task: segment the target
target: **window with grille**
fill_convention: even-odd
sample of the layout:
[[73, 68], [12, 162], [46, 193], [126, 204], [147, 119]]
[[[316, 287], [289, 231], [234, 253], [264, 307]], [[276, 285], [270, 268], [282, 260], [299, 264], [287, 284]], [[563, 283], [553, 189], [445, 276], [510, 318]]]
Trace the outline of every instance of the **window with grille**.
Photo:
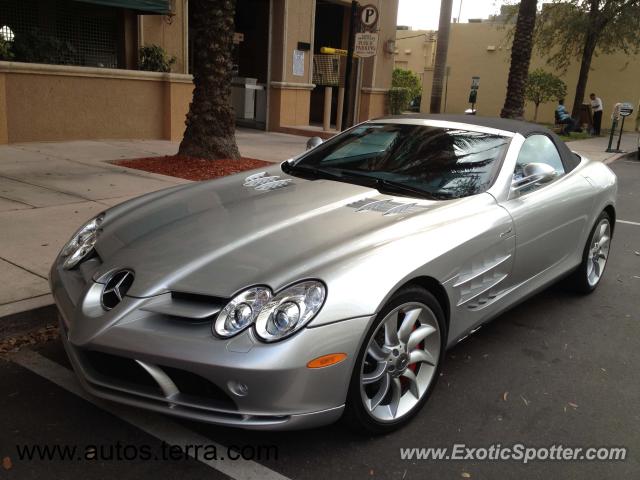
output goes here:
[[0, 0], [0, 27], [12, 32], [12, 49], [15, 61], [114, 68], [122, 67], [121, 56], [122, 9], [68, 0]]

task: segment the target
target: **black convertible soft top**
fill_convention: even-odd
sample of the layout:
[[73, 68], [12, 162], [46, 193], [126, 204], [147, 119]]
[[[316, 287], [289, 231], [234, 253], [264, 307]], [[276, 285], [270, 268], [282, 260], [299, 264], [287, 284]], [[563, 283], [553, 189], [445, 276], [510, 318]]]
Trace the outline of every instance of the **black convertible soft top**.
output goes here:
[[514, 133], [518, 133], [525, 137], [535, 134], [540, 134], [545, 135], [550, 138], [555, 145], [559, 152], [566, 172], [573, 170], [580, 162], [580, 157], [572, 152], [569, 148], [555, 133], [543, 126], [538, 124], [523, 121], [507, 119], [496, 117], [487, 117], [472, 115], [450, 114], [425, 114], [417, 113], [412, 114], [389, 116], [379, 119], [418, 119], [446, 121], [497, 129]]

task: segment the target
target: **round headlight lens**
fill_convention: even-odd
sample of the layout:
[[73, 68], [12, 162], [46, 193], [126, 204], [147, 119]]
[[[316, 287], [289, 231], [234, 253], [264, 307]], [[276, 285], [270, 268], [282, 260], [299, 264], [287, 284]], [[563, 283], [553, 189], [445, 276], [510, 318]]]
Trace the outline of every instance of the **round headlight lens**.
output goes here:
[[272, 296], [271, 290], [266, 287], [253, 287], [241, 293], [232, 299], [223, 309], [218, 315], [214, 323], [213, 328], [215, 334], [221, 337], [230, 337], [238, 333], [254, 322], [259, 312], [270, 300]]
[[99, 228], [102, 223], [104, 218], [104, 213], [86, 223], [83, 227], [78, 230], [62, 250], [61, 255], [65, 259], [63, 265], [64, 269], [70, 269], [74, 267], [93, 250], [101, 230]]
[[273, 314], [273, 321], [267, 323], [267, 331], [272, 335], [282, 335], [297, 324], [300, 319], [300, 309], [296, 303], [292, 302], [286, 302], [278, 306]]
[[326, 287], [319, 281], [312, 280], [298, 283], [291, 286], [279, 293], [266, 305], [262, 309], [255, 320], [256, 332], [261, 339], [270, 342], [279, 340], [292, 334], [303, 327], [318, 313], [324, 302], [326, 295]]

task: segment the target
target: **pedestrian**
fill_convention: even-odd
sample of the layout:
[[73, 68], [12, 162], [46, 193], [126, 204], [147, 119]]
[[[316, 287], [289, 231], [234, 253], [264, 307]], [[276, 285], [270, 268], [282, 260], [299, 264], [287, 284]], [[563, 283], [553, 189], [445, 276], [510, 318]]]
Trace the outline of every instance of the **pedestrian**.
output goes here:
[[596, 93], [591, 93], [590, 95], [592, 111], [593, 111], [593, 132], [595, 136], [600, 136], [602, 118], [603, 112], [603, 103], [601, 99], [594, 94]]
[[559, 99], [558, 104], [555, 111], [556, 120], [558, 124], [566, 125], [565, 126], [562, 133], [569, 136], [572, 131], [576, 131], [576, 122], [570, 115], [567, 111], [564, 105], [564, 99]]

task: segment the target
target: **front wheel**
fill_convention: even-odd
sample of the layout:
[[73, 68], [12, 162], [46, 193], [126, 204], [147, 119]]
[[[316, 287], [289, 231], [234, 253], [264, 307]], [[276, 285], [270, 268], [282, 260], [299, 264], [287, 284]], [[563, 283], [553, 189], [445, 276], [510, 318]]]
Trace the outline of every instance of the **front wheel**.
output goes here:
[[444, 354], [445, 342], [444, 315], [438, 301], [427, 291], [418, 287], [409, 287], [396, 293], [380, 312], [366, 336], [357, 359], [350, 384], [345, 417], [351, 426], [368, 433], [387, 433], [403, 426], [421, 409], [434, 387], [438, 377]]

